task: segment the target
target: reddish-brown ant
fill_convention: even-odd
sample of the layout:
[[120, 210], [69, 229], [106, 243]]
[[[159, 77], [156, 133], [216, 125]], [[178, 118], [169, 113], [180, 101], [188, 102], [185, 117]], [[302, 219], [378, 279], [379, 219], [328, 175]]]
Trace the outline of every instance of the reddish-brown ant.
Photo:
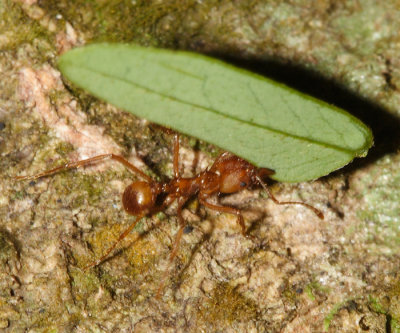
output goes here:
[[[78, 168], [89, 164], [107, 159], [112, 159], [121, 163], [145, 180], [136, 180], [126, 188], [122, 197], [123, 206], [126, 212], [137, 217], [135, 221], [121, 234], [117, 240], [104, 254], [101, 258], [89, 265], [85, 269], [95, 266], [102, 262], [131, 231], [142, 218], [163, 210], [177, 199], [177, 216], [180, 227], [176, 235], [169, 258], [170, 264], [177, 253], [186, 224], [182, 216], [182, 209], [187, 201], [196, 196], [201, 204], [210, 209], [220, 212], [235, 214], [242, 233], [246, 237], [246, 230], [241, 210], [233, 207], [211, 203], [206, 200], [215, 195], [235, 193], [255, 185], [261, 185], [275, 203], [280, 205], [285, 204], [291, 204], [302, 205], [312, 210], [320, 219], [324, 218], [323, 213], [314, 207], [303, 202], [291, 201], [278, 201], [272, 194], [263, 180], [275, 172], [269, 168], [258, 168], [246, 161], [228, 152], [222, 153], [215, 161], [211, 167], [192, 177], [186, 178], [181, 176], [179, 170], [179, 136], [175, 133], [174, 140], [173, 171], [174, 177], [168, 182], [156, 182], [121, 156], [113, 154], [106, 154], [75, 162], [68, 163], [62, 166], [31, 176], [20, 176], [15, 178], [22, 180], [27, 179], [37, 179], [64, 170], [72, 168]], [[158, 295], [162, 289], [163, 283], [161, 283]]]

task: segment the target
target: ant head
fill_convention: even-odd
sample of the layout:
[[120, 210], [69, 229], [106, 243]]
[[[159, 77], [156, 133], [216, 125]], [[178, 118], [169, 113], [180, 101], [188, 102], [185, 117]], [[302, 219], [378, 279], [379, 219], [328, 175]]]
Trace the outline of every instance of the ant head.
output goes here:
[[237, 192], [254, 184], [255, 180], [254, 176], [256, 171], [255, 167], [246, 161], [230, 153], [225, 152], [216, 160], [214, 164], [210, 170], [211, 171], [219, 175], [219, 189], [220, 193], [224, 193], [228, 194]]
[[248, 187], [253, 184], [252, 176], [252, 172], [250, 172], [245, 168], [239, 168], [231, 170], [230, 172], [221, 173], [220, 177], [220, 192], [228, 194], [237, 192], [243, 189]]
[[122, 201], [125, 211], [132, 215], [137, 215], [143, 213], [145, 213], [155, 206], [156, 199], [158, 192], [158, 188], [154, 187], [153, 184], [143, 181], [136, 181], [129, 185], [125, 190], [123, 194]]

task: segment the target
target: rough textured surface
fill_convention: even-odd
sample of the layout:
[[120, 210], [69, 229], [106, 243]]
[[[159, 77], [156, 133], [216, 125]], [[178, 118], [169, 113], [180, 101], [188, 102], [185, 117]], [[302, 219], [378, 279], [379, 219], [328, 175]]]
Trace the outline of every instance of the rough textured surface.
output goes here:
[[[0, 0], [0, 328], [15, 332], [29, 331], [214, 332], [400, 332], [399, 227], [399, 169], [400, 51], [400, 7], [396, 1], [230, 1], [22, 1]], [[326, 218], [323, 222], [301, 207], [275, 205], [257, 190], [240, 193], [223, 199], [225, 203], [242, 207], [251, 238], [242, 237], [233, 217], [199, 208], [194, 201], [183, 213], [194, 229], [185, 235], [180, 251], [168, 274], [162, 299], [154, 298], [168, 262], [168, 255], [178, 227], [173, 207], [140, 224], [123, 244], [123, 249], [97, 267], [87, 270], [81, 269], [99, 257], [133, 219], [122, 211], [120, 199], [123, 189], [134, 177], [121, 166], [107, 162], [82, 170], [65, 172], [33, 182], [15, 182], [13, 175], [32, 174], [66, 162], [110, 151], [123, 154], [139, 167], [160, 180], [171, 175], [171, 140], [146, 122], [100, 102], [63, 82], [54, 64], [57, 56], [70, 48], [90, 41], [135, 41], [144, 44], [182, 48], [223, 56], [343, 107], [369, 124], [375, 133], [375, 147], [366, 158], [316, 182], [293, 185], [274, 185], [273, 190], [279, 199], [302, 199], [323, 210]], [[182, 157], [186, 172], [190, 172], [196, 141], [184, 137]], [[210, 164], [217, 150], [202, 143], [199, 168]]]

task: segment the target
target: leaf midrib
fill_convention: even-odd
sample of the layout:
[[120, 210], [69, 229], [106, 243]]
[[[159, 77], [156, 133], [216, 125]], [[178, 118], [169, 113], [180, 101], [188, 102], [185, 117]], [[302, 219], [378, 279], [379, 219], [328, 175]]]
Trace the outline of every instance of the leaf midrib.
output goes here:
[[362, 148], [355, 150], [347, 149], [340, 146], [324, 142], [318, 141], [301, 136], [290, 133], [277, 129], [264, 125], [257, 124], [250, 121], [245, 120], [229, 115], [222, 113], [215, 109], [192, 103], [186, 101], [163, 93], [157, 91], [124, 78], [113, 76], [107, 73], [97, 70], [95, 70], [89, 67], [76, 65], [75, 64], [71, 66], [74, 67], [89, 71], [104, 77], [115, 80], [118, 80], [127, 84], [133, 85], [150, 93], [161, 96], [167, 99], [204, 110], [215, 114], [224, 118], [229, 119], [252, 126], [258, 128], [295, 139], [328, 148], [334, 149], [342, 152], [347, 153], [353, 156], [356, 152], [362, 149]]

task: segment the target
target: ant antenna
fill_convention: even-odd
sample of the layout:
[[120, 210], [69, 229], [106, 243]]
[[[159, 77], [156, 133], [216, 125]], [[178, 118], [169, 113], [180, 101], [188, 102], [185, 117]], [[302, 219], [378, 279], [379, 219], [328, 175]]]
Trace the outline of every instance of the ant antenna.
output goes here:
[[303, 202], [293, 201], [279, 201], [272, 193], [268, 187], [262, 180], [259, 176], [256, 176], [256, 178], [262, 187], [268, 194], [269, 196], [274, 202], [275, 203], [279, 205], [284, 205], [288, 204], [301, 205], [306, 207], [311, 210], [322, 220], [324, 219], [324, 214], [318, 209], [308, 204]]

